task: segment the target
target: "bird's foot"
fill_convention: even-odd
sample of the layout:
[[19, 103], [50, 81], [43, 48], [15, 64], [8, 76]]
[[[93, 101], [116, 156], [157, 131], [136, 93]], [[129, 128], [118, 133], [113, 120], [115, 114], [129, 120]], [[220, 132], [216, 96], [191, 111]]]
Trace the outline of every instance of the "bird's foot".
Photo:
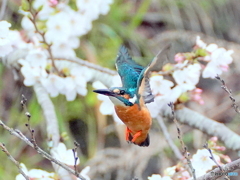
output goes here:
[[136, 133], [134, 135], [131, 141], [133, 143], [135, 143], [136, 140], [142, 133], [141, 129], [140, 131], [139, 131]]
[[126, 131], [125, 136], [126, 134], [125, 138], [127, 142], [128, 140], [128, 142], [132, 140], [132, 137], [130, 133], [133, 132], [127, 127], [126, 126]]

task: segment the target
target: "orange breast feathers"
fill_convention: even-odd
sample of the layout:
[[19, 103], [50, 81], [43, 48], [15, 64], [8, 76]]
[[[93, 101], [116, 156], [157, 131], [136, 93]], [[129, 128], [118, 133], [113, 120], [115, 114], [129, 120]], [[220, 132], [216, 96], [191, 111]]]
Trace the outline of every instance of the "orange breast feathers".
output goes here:
[[140, 107], [136, 104], [132, 105], [134, 106], [115, 106], [115, 110], [118, 116], [123, 122], [127, 127], [126, 134], [126, 140], [134, 143], [139, 145], [140, 144], [144, 142], [148, 137], [148, 132], [150, 128], [152, 123], [152, 119], [150, 114], [146, 106], [141, 107], [141, 109], [138, 108]]

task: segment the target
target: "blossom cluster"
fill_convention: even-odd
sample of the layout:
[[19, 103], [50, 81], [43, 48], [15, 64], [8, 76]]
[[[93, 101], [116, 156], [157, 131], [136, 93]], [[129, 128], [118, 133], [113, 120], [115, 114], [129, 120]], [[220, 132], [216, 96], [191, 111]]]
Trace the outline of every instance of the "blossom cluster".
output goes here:
[[[101, 14], [106, 15], [113, 0], [91, 0], [87, 1], [81, 0], [76, 0], [75, 9], [71, 8], [65, 1], [49, 0], [31, 0], [29, 1], [23, 1], [20, 11], [24, 16], [21, 23], [23, 29], [21, 32], [9, 30], [11, 24], [5, 21], [0, 21], [0, 57], [4, 57], [15, 50], [22, 49], [25, 55], [19, 59], [15, 58], [13, 63], [9, 57], [5, 63], [7, 66], [21, 67], [21, 72], [24, 77], [24, 85], [29, 86], [33, 86], [37, 83], [41, 83], [51, 97], [55, 97], [61, 94], [65, 95], [67, 100], [71, 101], [75, 99], [77, 94], [84, 96], [87, 94], [86, 83], [91, 80], [92, 74], [87, 71], [86, 67], [81, 66], [72, 61], [67, 61], [66, 59], [74, 59], [76, 56], [75, 49], [79, 47], [80, 43], [79, 37], [89, 32], [92, 27], [92, 21], [96, 20]], [[64, 59], [65, 60], [56, 60], [56, 58]]]
[[[75, 49], [79, 47], [80, 43], [79, 37], [85, 34], [91, 30], [92, 26], [92, 21], [97, 19], [100, 14], [105, 15], [109, 10], [109, 6], [112, 2], [112, 0], [77, 0], [75, 5], [78, 9], [74, 10], [64, 1], [61, 2], [56, 0], [36, 0], [32, 2], [33, 10], [29, 11], [28, 7], [22, 6], [21, 12], [25, 15], [22, 20], [22, 26], [28, 38], [37, 37], [41, 41], [45, 40], [47, 43], [51, 44], [52, 54], [55, 57], [67, 58], [71, 58], [76, 57]], [[40, 32], [44, 33], [44, 40], [39, 34], [36, 30], [36, 26]], [[32, 20], [36, 20], [35, 25], [33, 24]], [[33, 19], [36, 15], [37, 19]]]
[[[187, 53], [179, 53], [175, 55], [175, 60], [177, 64], [167, 64], [165, 70], [170, 72], [169, 75], [173, 78], [175, 83], [169, 80], [165, 79], [163, 75], [154, 74], [150, 79], [150, 83], [152, 91], [155, 96], [154, 102], [147, 105], [149, 108], [152, 117], [156, 117], [159, 113], [162, 108], [167, 107], [166, 105], [170, 102], [177, 103], [182, 103], [186, 102], [190, 100], [195, 101], [202, 105], [204, 102], [201, 97], [202, 89], [198, 88], [197, 85], [202, 74], [202, 78], [213, 78], [227, 70], [228, 66], [233, 60], [231, 56], [233, 52], [232, 50], [227, 50], [223, 48], [218, 48], [217, 44], [210, 44], [208, 45], [201, 40], [199, 36], [196, 39], [196, 44], [193, 52]], [[203, 61], [208, 64], [203, 64], [202, 61]]]
[[[75, 164], [75, 160], [74, 158], [72, 149], [67, 149], [64, 143], [59, 143], [57, 147], [55, 147], [52, 154], [54, 158], [56, 158], [63, 163], [64, 163], [69, 166], [74, 166]], [[30, 179], [49, 180], [57, 180], [59, 179], [56, 173], [52, 172], [50, 173], [46, 171], [39, 169], [34, 169], [28, 170], [24, 164], [22, 162], [20, 165], [22, 170]], [[83, 176], [86, 180], [90, 180], [89, 176], [86, 174], [89, 172], [90, 168], [91, 167], [87, 166], [80, 172], [81, 176]], [[16, 177], [16, 180], [25, 180], [24, 176], [22, 174], [18, 174]], [[77, 166], [80, 163], [79, 158], [78, 161], [76, 163]]]
[[222, 73], [223, 72], [228, 70], [229, 64], [231, 64], [233, 60], [234, 59], [230, 56], [233, 54], [233, 50], [227, 50], [224, 48], [220, 48], [215, 44], [210, 44], [208, 45], [201, 40], [199, 36], [198, 35], [196, 42], [196, 47], [194, 48], [198, 49], [198, 52], [201, 52], [200, 55], [203, 53], [207, 54], [206, 56], [200, 57], [199, 56], [199, 60], [202, 60], [207, 62], [207, 64], [204, 68], [202, 76], [204, 77], [202, 78], [215, 78], [216, 76], [216, 74], [221, 75]]
[[[211, 155], [207, 149], [199, 149], [192, 157], [191, 162], [192, 166], [195, 170], [195, 174], [197, 178], [204, 175], [205, 174], [211, 170], [215, 166], [216, 166], [215, 162], [210, 158]], [[164, 171], [164, 176], [162, 176], [158, 174], [152, 174], [154, 175], [148, 177], [148, 180], [183, 180], [192, 179], [189, 173], [185, 168], [187, 166], [185, 166], [180, 163], [180, 164], [170, 167], [166, 168]], [[228, 156], [224, 155], [223, 154], [224, 149], [225, 150], [223, 146], [219, 146], [217, 141], [218, 141], [217, 137], [212, 137], [208, 142], [210, 148], [212, 152], [214, 158], [219, 165], [224, 165], [221, 161], [221, 159], [226, 161], [231, 162], [230, 158]]]

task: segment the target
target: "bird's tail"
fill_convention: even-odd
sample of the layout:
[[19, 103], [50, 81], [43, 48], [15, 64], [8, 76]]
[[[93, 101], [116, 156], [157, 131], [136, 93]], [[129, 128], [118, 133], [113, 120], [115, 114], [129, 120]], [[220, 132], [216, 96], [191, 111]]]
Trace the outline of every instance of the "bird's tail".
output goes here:
[[[139, 146], [146, 147], [150, 145], [150, 141], [149, 134], [147, 134], [147, 136], [145, 140], [143, 142], [139, 143], [133, 142], [135, 144]], [[132, 136], [129, 132], [129, 136], [128, 139], [131, 143], [133, 138]]]

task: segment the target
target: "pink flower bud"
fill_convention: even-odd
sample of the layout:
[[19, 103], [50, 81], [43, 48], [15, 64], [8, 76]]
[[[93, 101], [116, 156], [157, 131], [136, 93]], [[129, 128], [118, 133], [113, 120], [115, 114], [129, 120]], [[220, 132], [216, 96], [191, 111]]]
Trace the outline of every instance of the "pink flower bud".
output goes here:
[[191, 96], [192, 100], [196, 101], [197, 102], [202, 105], [204, 104], [204, 102], [201, 96], [202, 90], [203, 89], [197, 88], [193, 90]]
[[186, 59], [184, 55], [182, 54], [184, 53], [179, 53], [177, 54], [176, 54], [174, 59], [175, 59], [176, 62], [180, 63], [184, 61]]
[[232, 161], [231, 160], [229, 156], [227, 155], [223, 155], [222, 153], [221, 158], [228, 163]]
[[58, 0], [49, 0], [49, 5], [52, 7], [56, 6], [58, 4]]
[[214, 136], [215, 137], [210, 138], [210, 141], [217, 142], [218, 141], [218, 137]]
[[226, 149], [226, 147], [222, 146], [217, 146], [213, 148], [216, 150], [223, 151], [227, 150]]
[[220, 65], [221, 70], [223, 71], [227, 71], [228, 69], [228, 65]]

